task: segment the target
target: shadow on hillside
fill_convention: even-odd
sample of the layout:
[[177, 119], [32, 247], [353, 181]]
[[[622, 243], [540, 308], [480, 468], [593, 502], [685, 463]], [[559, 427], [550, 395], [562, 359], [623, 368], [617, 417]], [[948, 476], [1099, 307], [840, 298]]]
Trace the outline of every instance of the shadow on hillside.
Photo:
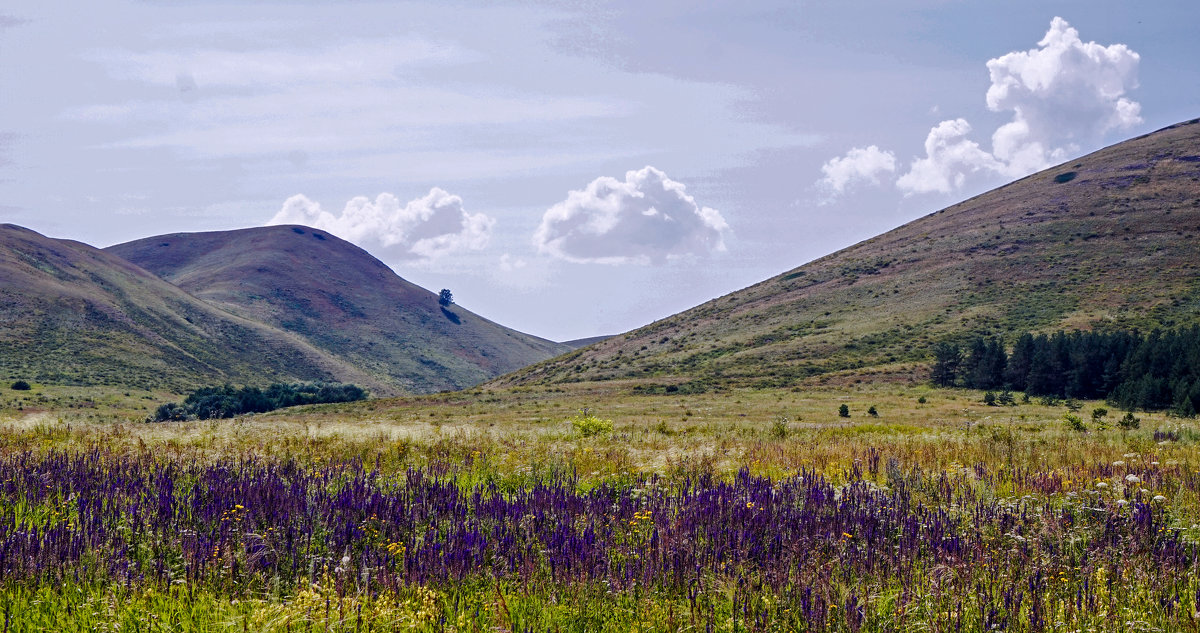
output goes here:
[[444, 307], [441, 307], [441, 311], [446, 318], [456, 324], [461, 324], [461, 321], [458, 315], [450, 311]]

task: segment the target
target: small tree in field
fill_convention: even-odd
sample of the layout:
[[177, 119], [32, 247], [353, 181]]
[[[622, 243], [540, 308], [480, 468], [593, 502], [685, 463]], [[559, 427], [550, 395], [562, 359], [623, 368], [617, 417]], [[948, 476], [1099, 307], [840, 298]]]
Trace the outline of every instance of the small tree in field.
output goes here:
[[846, 404], [842, 404], [839, 408], [838, 415], [845, 418], [850, 416], [849, 408]]
[[443, 307], [446, 307], [452, 304], [454, 301], [452, 293], [449, 289], [441, 289], [439, 293], [438, 303]]
[[1128, 412], [1118, 421], [1118, 425], [1124, 430], [1133, 430], [1139, 428], [1140, 424], [1140, 419], [1134, 416], [1132, 412]]

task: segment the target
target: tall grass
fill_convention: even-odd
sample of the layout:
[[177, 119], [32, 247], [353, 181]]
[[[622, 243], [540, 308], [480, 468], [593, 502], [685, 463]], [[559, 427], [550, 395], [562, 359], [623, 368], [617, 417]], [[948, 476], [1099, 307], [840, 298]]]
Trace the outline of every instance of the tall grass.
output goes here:
[[[1200, 592], [1197, 575], [1200, 511], [1197, 434], [1188, 421], [1145, 415], [1142, 429], [1071, 432], [1061, 424], [1061, 409], [1031, 405], [998, 410], [963, 398], [963, 393], [916, 390], [823, 393], [753, 392], [686, 398], [569, 392], [482, 393], [345, 405], [223, 422], [109, 424], [43, 416], [37, 422], [9, 422], [0, 433], [0, 602], [7, 630], [177, 630], [344, 631], [993, 630], [1126, 629], [1191, 630]], [[583, 399], [599, 404], [597, 414], [613, 420], [612, 433], [583, 434], [571, 422]], [[877, 403], [881, 416], [839, 419], [835, 412], [840, 402]]]

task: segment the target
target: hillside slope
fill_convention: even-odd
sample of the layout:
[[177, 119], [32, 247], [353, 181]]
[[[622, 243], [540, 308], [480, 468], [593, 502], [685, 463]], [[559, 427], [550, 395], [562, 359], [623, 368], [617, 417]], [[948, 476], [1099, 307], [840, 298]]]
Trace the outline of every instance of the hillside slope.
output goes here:
[[810, 376], [849, 368], [900, 366], [926, 360], [933, 342], [978, 334], [1014, 335], [1021, 332], [1059, 329], [1176, 326], [1200, 321], [1200, 122], [1184, 123], [1095, 152], [955, 205], [745, 289], [652, 324], [499, 379], [501, 385], [631, 378], [702, 389], [712, 384], [788, 385]]
[[568, 351], [569, 347], [502, 327], [458, 306], [440, 307], [437, 295], [404, 280], [369, 253], [328, 233], [301, 226], [274, 226], [230, 231], [160, 235], [113, 246], [105, 250], [145, 269], [201, 299], [230, 312], [294, 333], [313, 345], [403, 392], [426, 392], [463, 388]]
[[122, 259], [82, 243], [49, 238], [22, 227], [0, 224], [0, 360], [0, 376], [46, 382], [86, 384], [107, 384], [178, 390], [226, 381], [257, 384], [265, 381], [334, 380], [355, 382], [370, 387], [381, 386], [355, 368], [286, 333], [214, 308]]

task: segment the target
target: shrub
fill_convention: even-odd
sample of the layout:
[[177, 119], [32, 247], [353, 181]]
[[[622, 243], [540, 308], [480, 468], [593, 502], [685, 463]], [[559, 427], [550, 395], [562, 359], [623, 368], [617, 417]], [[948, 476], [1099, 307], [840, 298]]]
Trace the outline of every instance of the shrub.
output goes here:
[[171, 402], [173, 403], [166, 403], [158, 407], [152, 421], [160, 422], [167, 421], [183, 421], [189, 418], [188, 410], [182, 404]]
[[779, 439], [785, 439], [788, 434], [788, 425], [790, 421], [788, 417], [783, 415], [781, 415], [776, 417], [771, 429], [771, 432], [773, 436]]
[[873, 405], [871, 406], [870, 406], [867, 412], [870, 416], [874, 417], [878, 417], [878, 412], [875, 406]]
[[1063, 184], [1071, 181], [1077, 176], [1077, 172], [1073, 171], [1069, 171], [1058, 174], [1054, 178], [1054, 182], [1059, 184]]
[[983, 401], [987, 406], [996, 406], [997, 402], [996, 396], [993, 392], [989, 391], [984, 394]]
[[589, 408], [582, 408], [580, 413], [571, 419], [573, 427], [584, 437], [590, 437], [602, 434], [608, 434], [612, 432], [613, 428], [613, 421], [599, 418], [590, 412]]
[[925, 396], [921, 396], [917, 399], [918, 404], [923, 404], [927, 403], [927, 400]]
[[26, 391], [31, 389], [31, 385], [27, 381], [23, 380], [18, 380], [11, 384], [11, 389], [16, 390], [22, 391]]
[[1011, 391], [1005, 389], [998, 397], [997, 401], [999, 405], [1008, 406], [1014, 406], [1016, 403], [1013, 395]]
[[1140, 427], [1140, 419], [1134, 416], [1132, 412], [1128, 412], [1118, 421], [1118, 425], [1125, 430], [1132, 430]]
[[1069, 413], [1064, 415], [1064, 420], [1068, 427], [1069, 428], [1074, 431], [1082, 432], [1086, 431], [1086, 427], [1081, 417], [1074, 414]]
[[848, 406], [849, 405], [843, 404], [839, 407], [838, 413], [839, 417], [847, 418], [850, 417], [850, 414]]

